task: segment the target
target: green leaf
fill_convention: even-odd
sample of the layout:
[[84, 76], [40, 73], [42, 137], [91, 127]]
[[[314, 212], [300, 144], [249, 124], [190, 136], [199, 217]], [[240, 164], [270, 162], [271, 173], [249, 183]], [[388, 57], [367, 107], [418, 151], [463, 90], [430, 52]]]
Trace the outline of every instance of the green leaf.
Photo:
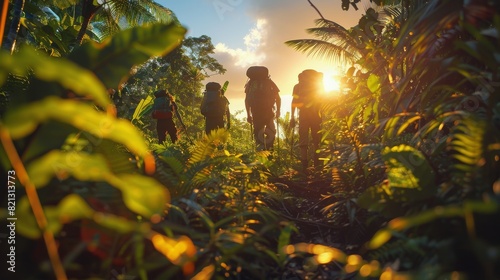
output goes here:
[[401, 133], [403, 133], [409, 125], [418, 120], [422, 118], [421, 116], [417, 115], [406, 120], [400, 127], [397, 132], [397, 135], [401, 135]]
[[42, 187], [48, 184], [53, 177], [56, 176], [61, 179], [63, 179], [71, 175], [72, 176], [79, 180], [86, 181], [104, 181], [109, 175], [110, 171], [103, 156], [99, 155], [92, 155], [80, 152], [71, 152], [51, 151], [28, 166], [27, 170], [33, 184], [38, 187]]
[[16, 225], [16, 231], [22, 235], [28, 238], [35, 239], [41, 237], [41, 232], [39, 228], [30, 206], [29, 202], [26, 195], [16, 202], [16, 214], [18, 218]]
[[106, 161], [104, 157], [100, 154], [92, 155], [84, 153], [52, 151], [28, 166], [28, 173], [34, 184], [39, 187], [46, 185], [55, 175], [62, 179], [71, 176], [83, 181], [105, 181], [117, 188], [123, 193], [123, 199], [126, 206], [131, 210], [148, 218], [156, 214], [162, 215], [170, 198], [168, 190], [162, 185], [152, 178], [136, 174], [123, 174], [115, 175], [111, 173]]
[[0, 86], [5, 79], [8, 72], [23, 76], [27, 75], [28, 70], [32, 70], [35, 77], [46, 82], [55, 82], [74, 93], [78, 95], [84, 96], [94, 100], [99, 105], [104, 108], [111, 104], [111, 100], [106, 89], [93, 73], [63, 58], [54, 58], [38, 52], [30, 47], [24, 47], [17, 53], [11, 56], [8, 52], [0, 51], [0, 69], [3, 69], [0, 73]]
[[392, 234], [390, 230], [384, 229], [382, 229], [375, 233], [375, 234], [371, 240], [369, 242], [368, 247], [373, 250], [378, 248], [384, 244], [392, 238]]
[[[39, 157], [54, 149], [59, 149], [65, 142], [68, 137], [71, 133], [77, 133], [80, 131], [72, 126], [68, 124], [54, 121], [48, 121], [37, 127], [36, 131], [37, 132], [29, 136], [30, 140], [26, 147], [23, 147], [22, 159], [25, 164], [30, 163], [34, 159]], [[52, 139], [48, 142], [47, 139]]]
[[435, 173], [422, 153], [411, 146], [404, 145], [400, 145], [391, 148], [387, 147], [382, 153], [382, 158], [387, 166], [387, 180], [377, 185], [369, 187], [358, 198], [357, 203], [362, 207], [380, 212], [389, 217], [393, 217], [404, 210], [402, 205], [413, 202], [417, 202], [433, 196], [436, 192], [435, 181]]
[[151, 112], [153, 103], [153, 97], [149, 95], [145, 98], [141, 99], [141, 100], [137, 106], [132, 117], [131, 121], [134, 122], [134, 120], [138, 120], [143, 116]]
[[433, 188], [435, 179], [435, 175], [433, 170], [422, 153], [411, 146], [403, 145], [387, 148], [382, 152], [382, 157], [387, 166], [388, 170], [389, 188], [412, 188], [424, 191], [431, 191]]
[[141, 64], [148, 60], [151, 57], [164, 55], [176, 47], [180, 44], [186, 32], [186, 29], [174, 23], [169, 24], [155, 24], [127, 29], [119, 33], [103, 43], [90, 42], [81, 46], [70, 54], [69, 58], [78, 64], [93, 71], [96, 75], [104, 84], [108, 88], [116, 88], [123, 83], [133, 66]]
[[278, 248], [277, 246], [278, 258], [279, 258], [278, 263], [280, 265], [284, 265], [287, 257], [287, 255], [285, 251], [285, 246], [289, 245], [290, 243], [291, 237], [293, 232], [297, 232], [297, 228], [292, 224], [287, 224], [281, 231], [281, 232], [278, 239]]
[[[94, 210], [88, 206], [88, 204], [79, 196], [75, 194], [70, 194], [61, 200], [57, 206], [44, 206], [44, 212], [47, 219], [48, 228], [52, 233], [57, 234], [61, 229], [64, 224], [77, 220], [85, 218], [91, 218], [94, 214]], [[28, 200], [26, 196], [25, 196], [19, 200], [16, 211], [19, 218], [16, 224], [16, 230], [24, 236], [34, 239], [41, 237], [41, 231], [35, 219]]]
[[119, 233], [127, 233], [137, 231], [145, 233], [145, 232], [149, 231], [150, 227], [148, 223], [142, 223], [140, 224], [136, 222], [128, 220], [122, 217], [109, 214], [105, 213], [98, 212], [93, 215], [93, 221], [102, 226], [113, 230]]
[[367, 85], [369, 89], [372, 93], [376, 95], [380, 95], [381, 93], [381, 84], [380, 77], [374, 74], [370, 74], [370, 75], [367, 80]]
[[[489, 214], [497, 212], [499, 208], [498, 202], [490, 201], [478, 201], [470, 200], [464, 202], [463, 205], [459, 205], [441, 206], [430, 209], [411, 216], [404, 217], [400, 217], [393, 219], [388, 223], [387, 227], [380, 230], [373, 236], [368, 245], [370, 249], [375, 249], [380, 247], [392, 238], [394, 232], [402, 231], [412, 227], [416, 227], [425, 224], [444, 218], [463, 217], [467, 221], [467, 216], [473, 213], [478, 213]], [[473, 224], [468, 224], [468, 226], [473, 226]]]
[[126, 206], [131, 210], [139, 214], [148, 218], [156, 214], [162, 216], [170, 199], [170, 195], [167, 189], [162, 185], [152, 178], [134, 174], [121, 174], [108, 179], [108, 182], [122, 191], [123, 195], [123, 200]]
[[140, 132], [127, 120], [119, 119], [101, 112], [95, 110], [91, 105], [71, 100], [65, 100], [54, 97], [48, 97], [40, 101], [28, 104], [6, 114], [4, 123], [13, 139], [19, 139], [28, 135], [34, 131], [40, 123], [46, 122], [48, 120], [55, 120], [64, 123], [70, 124], [79, 129], [90, 133], [97, 137], [109, 139], [124, 145], [131, 151], [136, 154], [142, 156], [149, 154], [148, 148]]
[[60, 203], [58, 207], [59, 216], [61, 220], [65, 221], [69, 221], [84, 218], [89, 218], [93, 216], [94, 210], [88, 206], [88, 204], [79, 196], [75, 194], [70, 194], [63, 199]]

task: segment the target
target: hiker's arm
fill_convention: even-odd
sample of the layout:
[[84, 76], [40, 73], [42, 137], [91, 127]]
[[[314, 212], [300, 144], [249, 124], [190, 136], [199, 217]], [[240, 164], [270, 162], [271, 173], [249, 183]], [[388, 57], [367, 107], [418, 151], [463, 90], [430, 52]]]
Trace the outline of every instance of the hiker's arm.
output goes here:
[[251, 113], [251, 109], [248, 98], [245, 98], [245, 106], [247, 114], [247, 122], [252, 123], [253, 121]]
[[276, 95], [276, 118], [279, 118], [280, 116], [281, 102], [281, 98], [279, 94], [279, 92], [277, 92]]
[[292, 100], [291, 105], [291, 120], [294, 120], [295, 119], [295, 115], [296, 105], [294, 101], [295, 100]]
[[229, 129], [231, 124], [230, 123], [230, 115], [229, 102], [226, 97], [226, 115], [227, 125], [227, 129]]
[[290, 124], [293, 128], [294, 127], [296, 122], [295, 121], [295, 111], [297, 107], [297, 84], [293, 89], [291, 105], [291, 115]]

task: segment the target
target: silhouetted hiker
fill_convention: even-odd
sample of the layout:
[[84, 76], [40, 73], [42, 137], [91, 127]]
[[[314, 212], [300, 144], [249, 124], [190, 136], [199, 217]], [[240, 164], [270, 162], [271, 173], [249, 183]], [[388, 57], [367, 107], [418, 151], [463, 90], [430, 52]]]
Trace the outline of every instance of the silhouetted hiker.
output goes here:
[[157, 120], [157, 131], [159, 143], [163, 143], [166, 139], [166, 133], [168, 133], [172, 142], [175, 143], [178, 139], [177, 128], [173, 120], [174, 113], [178, 119], [183, 127], [185, 127], [181, 117], [178, 112], [177, 104], [175, 102], [175, 98], [169, 93], [165, 90], [159, 90], [154, 93], [155, 97], [152, 112], [152, 117]]
[[306, 172], [309, 164], [308, 154], [309, 138], [309, 132], [311, 133], [312, 143], [314, 151], [313, 161], [315, 169], [319, 171], [320, 165], [319, 157], [317, 152], [320, 142], [320, 136], [319, 132], [321, 123], [320, 104], [317, 97], [324, 91], [323, 80], [323, 74], [312, 69], [308, 69], [299, 74], [298, 77], [299, 83], [294, 86], [293, 91], [293, 98], [291, 106], [291, 118], [290, 125], [294, 128], [296, 123], [295, 118], [295, 109], [298, 108], [300, 158], [303, 171]]
[[248, 68], [246, 74], [249, 79], [245, 86], [245, 90], [246, 96], [245, 101], [245, 105], [247, 113], [247, 121], [253, 125], [253, 132], [257, 150], [272, 150], [274, 144], [276, 129], [274, 122], [274, 117], [279, 118], [280, 114], [281, 99], [279, 95], [279, 90], [275, 83], [270, 78], [268, 69], [263, 66], [253, 66]]
[[205, 118], [205, 131], [207, 135], [213, 130], [220, 128], [224, 128], [224, 117], [226, 120], [228, 130], [230, 127], [230, 119], [229, 102], [224, 95], [224, 91], [219, 83], [214, 82], [210, 82], [206, 84], [204, 95], [201, 106], [201, 113]]

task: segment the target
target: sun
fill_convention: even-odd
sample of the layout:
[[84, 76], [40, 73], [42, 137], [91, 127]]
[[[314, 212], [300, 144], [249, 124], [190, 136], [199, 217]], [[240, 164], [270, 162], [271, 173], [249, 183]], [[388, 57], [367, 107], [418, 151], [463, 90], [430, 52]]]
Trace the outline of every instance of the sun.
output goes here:
[[332, 73], [324, 73], [323, 80], [325, 91], [326, 94], [331, 94], [332, 92], [336, 92], [340, 91], [340, 83], [337, 76]]

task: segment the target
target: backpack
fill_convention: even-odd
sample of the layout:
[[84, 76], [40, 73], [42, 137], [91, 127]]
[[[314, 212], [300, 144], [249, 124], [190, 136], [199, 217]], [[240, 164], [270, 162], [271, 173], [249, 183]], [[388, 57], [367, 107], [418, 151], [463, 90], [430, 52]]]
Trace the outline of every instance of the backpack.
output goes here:
[[226, 110], [226, 103], [227, 105], [226, 98], [222, 95], [221, 88], [221, 84], [214, 82], [209, 82], [206, 86], [206, 90], [205, 90], [202, 102], [200, 109], [202, 115], [206, 117], [219, 116], [223, 116]]
[[247, 77], [252, 80], [260, 80], [269, 78], [269, 70], [264, 66], [252, 66], [248, 68], [246, 72]]
[[316, 100], [318, 95], [323, 91], [323, 73], [311, 69], [307, 69], [302, 72], [298, 75], [299, 83], [294, 87], [294, 91], [293, 102], [299, 107], [305, 106], [307, 108], [317, 104]]
[[154, 93], [156, 98], [154, 99], [152, 113], [152, 118], [157, 119], [163, 119], [172, 118], [173, 114], [172, 105], [171, 101], [165, 90], [160, 90]]
[[248, 68], [246, 73], [249, 80], [245, 86], [246, 99], [246, 103], [250, 105], [252, 112], [272, 112], [274, 105], [276, 101], [276, 95], [278, 94], [279, 90], [275, 83], [269, 78], [269, 72], [267, 68], [263, 66], [253, 66]]

